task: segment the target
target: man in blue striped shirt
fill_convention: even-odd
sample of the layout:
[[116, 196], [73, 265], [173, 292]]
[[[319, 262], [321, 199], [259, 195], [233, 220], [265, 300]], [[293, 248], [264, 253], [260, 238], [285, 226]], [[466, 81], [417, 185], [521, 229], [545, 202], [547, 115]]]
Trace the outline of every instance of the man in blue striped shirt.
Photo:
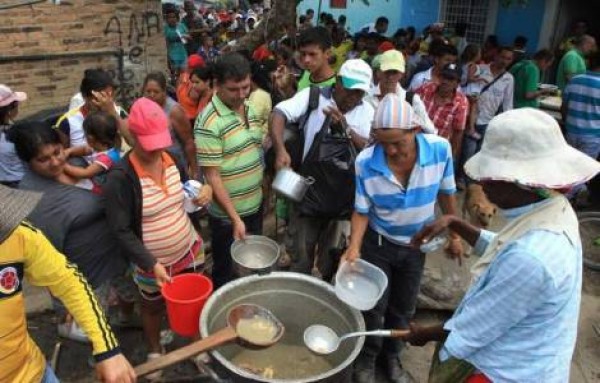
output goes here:
[[569, 143], [574, 147], [592, 157], [597, 158], [600, 153], [600, 53], [595, 53], [590, 59], [590, 70], [584, 74], [574, 76], [568, 84], [564, 91], [562, 109], [563, 115], [563, 119], [566, 123], [567, 138]]
[[489, 124], [481, 151], [465, 163], [465, 171], [470, 178], [480, 182], [489, 199], [499, 207], [509, 222], [499, 233], [492, 233], [475, 227], [453, 216], [444, 216], [426, 227], [414, 237], [412, 243], [416, 247], [448, 228], [455, 231], [474, 247], [474, 253], [480, 257], [472, 268], [472, 284], [450, 320], [443, 325], [427, 327], [411, 324], [411, 334], [404, 339], [418, 346], [433, 340], [444, 341], [432, 361], [430, 381], [441, 383], [461, 383], [469, 380], [478, 382], [559, 383], [569, 382], [570, 363], [576, 340], [582, 281], [582, 250], [577, 217], [568, 201], [559, 191], [588, 180], [600, 171], [600, 163], [566, 144], [556, 121], [549, 115], [533, 108], [521, 108], [496, 116]]
[[[420, 124], [410, 105], [395, 94], [388, 94], [383, 99], [377, 109], [373, 126], [376, 144], [361, 151], [356, 162], [356, 179], [355, 210], [352, 216], [350, 244], [342, 258], [351, 262], [360, 256], [365, 260], [381, 268], [386, 274], [389, 281], [388, 288], [374, 309], [364, 313], [367, 330], [383, 328], [407, 328], [415, 310], [418, 291], [425, 261], [425, 254], [410, 247], [410, 240], [424, 225], [434, 219], [436, 200], [445, 214], [455, 214], [455, 187], [451, 147], [447, 140], [438, 136], [420, 133], [418, 129]], [[402, 368], [399, 360], [402, 341], [369, 337], [355, 365], [355, 382], [374, 382], [375, 361], [382, 349], [388, 366], [388, 376], [394, 382], [410, 382], [409, 376]], [[448, 250], [459, 256], [463, 252], [459, 237], [451, 237]]]

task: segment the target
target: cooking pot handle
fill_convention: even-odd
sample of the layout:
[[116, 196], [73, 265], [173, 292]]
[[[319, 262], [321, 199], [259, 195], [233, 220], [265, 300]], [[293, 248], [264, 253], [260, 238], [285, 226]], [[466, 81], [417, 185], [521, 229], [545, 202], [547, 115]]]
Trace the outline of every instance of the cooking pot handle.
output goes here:
[[311, 185], [315, 183], [315, 179], [311, 176], [307, 177], [306, 177], [304, 181], [307, 185]]

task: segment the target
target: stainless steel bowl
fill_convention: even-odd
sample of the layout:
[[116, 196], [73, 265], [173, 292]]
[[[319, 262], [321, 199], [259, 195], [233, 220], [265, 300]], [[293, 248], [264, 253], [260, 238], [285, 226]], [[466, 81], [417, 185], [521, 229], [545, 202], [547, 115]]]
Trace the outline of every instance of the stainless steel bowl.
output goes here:
[[283, 168], [278, 171], [272, 184], [272, 188], [278, 193], [291, 200], [298, 202], [302, 200], [308, 189], [314, 182], [313, 177], [306, 178], [288, 168]]
[[247, 276], [253, 274], [264, 274], [270, 272], [273, 266], [277, 261], [280, 255], [280, 248], [278, 244], [268, 237], [255, 235], [251, 235], [242, 240], [236, 240], [231, 247], [231, 255], [235, 265], [235, 270], [238, 276]]

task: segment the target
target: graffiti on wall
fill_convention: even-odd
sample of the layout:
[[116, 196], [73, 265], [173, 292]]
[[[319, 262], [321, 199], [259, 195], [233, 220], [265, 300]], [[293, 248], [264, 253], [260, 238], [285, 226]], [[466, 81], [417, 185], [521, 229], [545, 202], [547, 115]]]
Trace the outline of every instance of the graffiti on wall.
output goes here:
[[126, 18], [116, 16], [112, 16], [107, 22], [104, 29], [104, 35], [116, 37], [117, 47], [121, 53], [120, 61], [121, 65], [115, 70], [110, 71], [114, 81], [116, 93], [115, 97], [118, 101], [127, 106], [135, 99], [141, 96], [141, 89], [143, 78], [147, 71], [147, 49], [146, 44], [149, 38], [161, 33], [162, 31], [160, 14], [153, 11], [146, 11], [139, 13], [132, 13]]

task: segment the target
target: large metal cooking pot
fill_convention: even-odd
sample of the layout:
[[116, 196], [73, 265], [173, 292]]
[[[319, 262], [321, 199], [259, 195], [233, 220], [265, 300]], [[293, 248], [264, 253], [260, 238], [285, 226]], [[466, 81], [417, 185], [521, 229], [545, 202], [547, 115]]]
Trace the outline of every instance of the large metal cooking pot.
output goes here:
[[314, 182], [313, 177], [306, 178], [300, 175], [288, 168], [282, 168], [277, 173], [272, 185], [272, 187], [275, 191], [289, 199], [298, 202], [302, 200], [308, 189]]
[[260, 305], [271, 311], [285, 326], [285, 335], [275, 346], [262, 350], [248, 350], [235, 343], [223, 346], [211, 352], [216, 362], [215, 369], [221, 378], [230, 379], [235, 382], [301, 383], [316, 382], [326, 382], [330, 383], [351, 382], [352, 365], [364, 343], [363, 336], [343, 343], [338, 351], [329, 355], [313, 357], [324, 358], [331, 368], [323, 372], [291, 379], [269, 378], [255, 375], [231, 362], [243, 352], [250, 353], [260, 361], [268, 361], [275, 372], [290, 368], [295, 368], [296, 358], [288, 356], [284, 363], [283, 356], [289, 355], [289, 347], [302, 347], [302, 351], [306, 351], [303, 339], [303, 332], [308, 326], [318, 323], [331, 327], [338, 335], [354, 331], [364, 331], [365, 325], [361, 313], [340, 301], [336, 296], [332, 286], [320, 280], [306, 275], [289, 272], [274, 272], [265, 276], [254, 275], [236, 280], [225, 285], [215, 292], [204, 306], [200, 320], [200, 330], [203, 338], [222, 328], [225, 324], [228, 310], [236, 305], [243, 303], [251, 303]]

